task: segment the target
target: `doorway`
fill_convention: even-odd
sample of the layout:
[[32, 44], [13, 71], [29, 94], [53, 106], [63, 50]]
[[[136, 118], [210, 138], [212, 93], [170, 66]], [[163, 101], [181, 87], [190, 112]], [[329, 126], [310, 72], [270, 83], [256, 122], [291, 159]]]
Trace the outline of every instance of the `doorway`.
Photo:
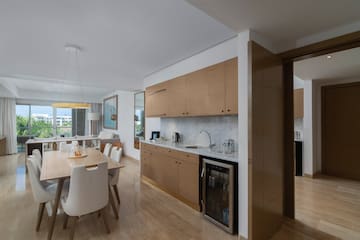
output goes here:
[[358, 161], [360, 140], [360, 102], [360, 48], [353, 48], [346, 50], [338, 51], [300, 60], [294, 62], [293, 80], [295, 159], [294, 168], [294, 218], [304, 224], [318, 230], [342, 239], [360, 239], [360, 204], [359, 200], [360, 192], [360, 161]]

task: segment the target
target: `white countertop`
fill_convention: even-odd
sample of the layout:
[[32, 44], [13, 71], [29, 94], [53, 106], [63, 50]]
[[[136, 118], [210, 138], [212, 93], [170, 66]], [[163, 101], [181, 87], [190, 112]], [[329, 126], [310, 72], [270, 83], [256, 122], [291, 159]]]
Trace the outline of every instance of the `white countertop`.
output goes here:
[[215, 158], [228, 161], [234, 162], [238, 162], [238, 154], [237, 152], [230, 154], [220, 153], [212, 151], [208, 148], [201, 148], [203, 147], [197, 148], [188, 148], [184, 147], [186, 146], [185, 144], [181, 144], [171, 143], [170, 141], [166, 141], [158, 142], [147, 140], [142, 140], [141, 142], [154, 145], [168, 148], [176, 150], [185, 152], [199, 155], [209, 157]]

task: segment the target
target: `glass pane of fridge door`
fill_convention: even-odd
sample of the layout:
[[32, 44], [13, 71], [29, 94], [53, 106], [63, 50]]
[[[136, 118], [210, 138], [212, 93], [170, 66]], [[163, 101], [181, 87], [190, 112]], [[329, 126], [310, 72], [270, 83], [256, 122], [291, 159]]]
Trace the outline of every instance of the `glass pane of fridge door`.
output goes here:
[[229, 199], [230, 195], [229, 190], [229, 169], [223, 167], [207, 164], [206, 165], [206, 207], [205, 214], [216, 220], [224, 225], [228, 227], [229, 225]]

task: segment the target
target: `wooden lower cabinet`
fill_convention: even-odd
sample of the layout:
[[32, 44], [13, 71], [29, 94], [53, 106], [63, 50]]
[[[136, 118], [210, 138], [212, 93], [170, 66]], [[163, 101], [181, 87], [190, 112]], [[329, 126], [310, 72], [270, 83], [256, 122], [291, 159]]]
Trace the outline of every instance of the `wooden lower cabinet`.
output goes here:
[[142, 143], [141, 146], [141, 174], [145, 180], [150, 180], [151, 183], [177, 198], [196, 210], [200, 211], [199, 194], [199, 155], [190, 154], [174, 150]]

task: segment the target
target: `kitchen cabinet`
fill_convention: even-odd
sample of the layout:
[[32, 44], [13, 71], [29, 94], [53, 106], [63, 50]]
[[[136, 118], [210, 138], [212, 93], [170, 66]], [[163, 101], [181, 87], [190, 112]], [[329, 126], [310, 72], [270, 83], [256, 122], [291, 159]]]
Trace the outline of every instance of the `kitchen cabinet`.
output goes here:
[[188, 111], [190, 116], [214, 115], [218, 115], [224, 113], [225, 90], [224, 75], [224, 64], [220, 63], [196, 72], [191, 75], [188, 86], [190, 86], [188, 90], [188, 99], [189, 105]]
[[168, 109], [167, 116], [171, 117], [174, 116], [174, 117], [179, 116], [184, 116], [188, 114], [188, 112], [187, 87], [189, 76], [190, 75], [184, 75], [168, 82], [168, 93], [169, 97], [167, 103], [170, 107]]
[[149, 179], [153, 184], [187, 204], [195, 209], [200, 210], [199, 197], [199, 156], [197, 155], [174, 150], [168, 148], [160, 147], [149, 144], [141, 143], [141, 174], [146, 180]]
[[156, 85], [146, 88], [146, 117], [170, 117], [193, 116], [205, 116], [220, 115], [237, 114], [238, 89], [237, 58], [233, 58], [224, 62], [219, 63], [176, 78], [168, 81], [164, 82], [162, 86]]
[[198, 203], [199, 199], [199, 166], [198, 161], [194, 160], [188, 160], [184, 159], [182, 160], [178, 160], [178, 191], [180, 196], [182, 196], [188, 201], [192, 203]]
[[294, 92], [294, 118], [303, 118], [304, 114], [304, 90], [303, 88], [301, 89], [295, 89]]
[[167, 101], [169, 97], [168, 92], [168, 84], [169, 83], [165, 82], [163, 83], [157, 84], [147, 88], [145, 92], [145, 109], [146, 117], [164, 117], [167, 115], [168, 109], [168, 105]]
[[237, 114], [238, 112], [238, 69], [237, 58], [233, 58], [225, 62], [224, 65], [225, 71], [224, 69], [225, 75], [225, 108], [226, 114]]

